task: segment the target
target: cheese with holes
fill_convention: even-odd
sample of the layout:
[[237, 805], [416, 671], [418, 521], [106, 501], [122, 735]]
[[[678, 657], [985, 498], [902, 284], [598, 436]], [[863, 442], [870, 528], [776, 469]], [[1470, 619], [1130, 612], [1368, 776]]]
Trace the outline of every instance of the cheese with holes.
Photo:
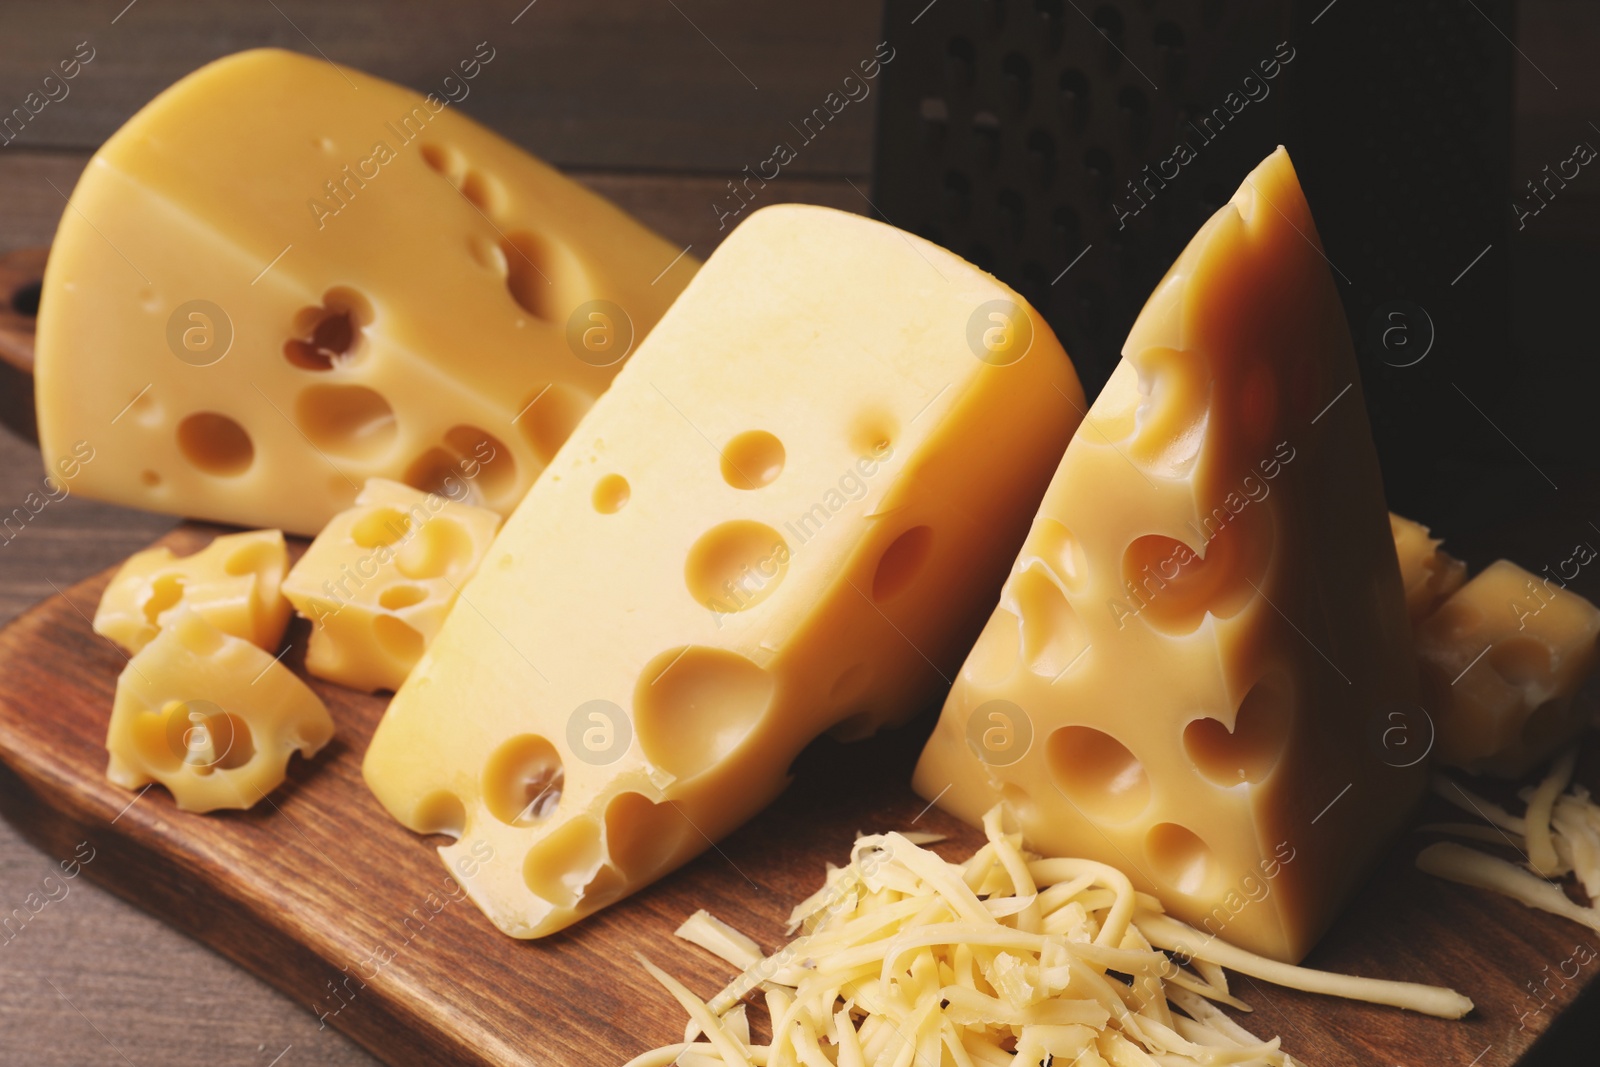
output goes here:
[[1594, 711], [1593, 702], [1576, 699], [1597, 661], [1600, 609], [1552, 579], [1539, 577], [1506, 560], [1498, 560], [1465, 584], [1417, 628], [1417, 647], [1430, 692], [1436, 696], [1437, 754], [1444, 763], [1474, 771], [1520, 777], [1584, 730]]
[[476, 571], [501, 523], [498, 513], [382, 479], [369, 480], [353, 507], [335, 516], [311, 544], [284, 581], [284, 591], [299, 614], [311, 620], [313, 626], [305, 662], [308, 673], [359, 690], [397, 689], [438, 631], [461, 586]]
[[427, 653], [393, 699], [365, 757], [364, 776], [382, 804], [411, 830], [459, 836], [441, 852], [448, 863], [493, 854], [461, 883], [503, 931], [522, 938], [548, 935], [673, 869], [749, 818], [784, 789], [791, 761], [822, 731], [853, 738], [908, 718], [944, 689], [993, 598], [1084, 404], [1073, 368], [1044, 322], [1011, 291], [947, 251], [885, 225], [821, 207], [775, 206], [753, 213], [718, 249], [512, 515]]
[[[382, 476], [430, 490], [465, 486], [477, 502], [507, 514], [627, 356], [692, 275], [697, 263], [616, 208], [463, 116], [456, 107], [317, 58], [259, 49], [219, 60], [178, 82], [139, 112], [93, 156], [64, 211], [44, 278], [35, 382], [41, 443], [47, 465], [87, 440], [100, 457], [74, 481], [73, 491], [126, 505], [310, 535], [353, 501], [367, 477]], [[495, 50], [482, 45], [471, 66], [479, 71]]]
[[988, 624], [960, 672], [914, 774], [917, 792], [973, 824], [998, 799], [1034, 848], [1046, 854], [1084, 856], [1120, 867], [1182, 919], [1253, 951], [1292, 962], [1308, 951], [1421, 795], [1425, 769], [1385, 747], [1380, 727], [1391, 710], [1423, 729], [1405, 601], [1348, 328], [1290, 159], [1280, 147], [1199, 231], [1152, 295], [1130, 333], [1118, 366], [1069, 446]]
[[1413, 624], [1421, 623], [1448, 597], [1466, 581], [1466, 563], [1440, 550], [1442, 540], [1433, 538], [1428, 527], [1390, 512], [1389, 520], [1406, 596], [1408, 614]]
[[254, 644], [221, 631], [196, 612], [184, 608], [130, 660], [119, 677], [106, 743], [109, 753], [108, 778], [120, 786], [135, 790], [155, 781], [170, 791], [179, 809], [200, 812], [251, 807], [285, 780], [287, 764], [294, 751], [310, 759], [333, 737], [334, 725], [323, 703], [291, 670]]
[[93, 629], [131, 653], [141, 650], [181, 609], [191, 609], [221, 631], [244, 639], [271, 653], [279, 648], [291, 609], [282, 589], [288, 561], [283, 534], [277, 530], [260, 530], [220, 536], [198, 552], [178, 558], [165, 546], [139, 552], [126, 561], [108, 585], [93, 619]]

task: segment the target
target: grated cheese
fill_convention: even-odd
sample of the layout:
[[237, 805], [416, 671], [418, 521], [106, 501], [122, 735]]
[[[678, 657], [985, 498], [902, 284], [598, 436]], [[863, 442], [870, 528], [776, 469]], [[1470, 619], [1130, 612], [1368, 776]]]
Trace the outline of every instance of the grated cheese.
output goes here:
[[[744, 970], [726, 987], [705, 1001], [646, 961], [645, 965], [691, 1017], [686, 1040], [639, 1055], [627, 1067], [664, 1067], [675, 1062], [695, 1067], [936, 1067], [1030, 1067], [1039, 1063], [1083, 1067], [1295, 1067], [1276, 1039], [1261, 1041], [1222, 1012], [1217, 1003], [1249, 1009], [1229, 992], [1222, 967], [1299, 988], [1399, 1006], [1451, 1018], [1470, 1012], [1472, 1002], [1448, 989], [1327, 974], [1280, 964], [1218, 942], [1171, 918], [1116, 868], [1082, 859], [1042, 859], [1022, 851], [1020, 835], [1004, 832], [998, 808], [983, 820], [987, 843], [963, 864], [950, 863], [903, 834], [889, 833], [857, 839], [848, 866], [828, 869], [824, 886], [793, 911], [792, 942], [771, 955], [740, 962], [753, 942], [702, 911], [683, 924], [678, 934]], [[743, 999], [760, 989], [771, 1021], [772, 1039], [765, 1046], [751, 1043]]]

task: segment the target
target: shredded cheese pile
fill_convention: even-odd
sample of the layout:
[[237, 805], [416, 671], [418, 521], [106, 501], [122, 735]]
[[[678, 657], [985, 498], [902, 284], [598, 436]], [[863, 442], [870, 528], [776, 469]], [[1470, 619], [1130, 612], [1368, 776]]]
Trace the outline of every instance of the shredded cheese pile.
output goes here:
[[[1468, 885], [1499, 892], [1529, 907], [1553, 913], [1600, 931], [1600, 859], [1600, 810], [1582, 785], [1572, 783], [1577, 749], [1565, 750], [1538, 785], [1519, 793], [1527, 808], [1520, 818], [1442, 775], [1433, 778], [1433, 790], [1452, 804], [1483, 819], [1485, 824], [1433, 824], [1421, 828], [1514, 849], [1525, 862], [1521, 865], [1451, 841], [1428, 845], [1417, 857], [1417, 866], [1432, 875]], [[1587, 907], [1574, 903], [1558, 882], [1570, 875], [1574, 876], [1592, 903]]]
[[[793, 910], [790, 931], [801, 935], [773, 955], [763, 955], [756, 942], [702, 911], [690, 918], [677, 934], [743, 970], [737, 978], [707, 1002], [641, 956], [641, 962], [691, 1017], [683, 1040], [637, 1056], [627, 1067], [912, 1067], [1167, 1067], [1171, 1065], [1294, 1065], [1276, 1038], [1264, 1042], [1237, 1025], [1216, 1004], [1250, 1010], [1230, 993], [1223, 966], [1276, 983], [1456, 1018], [1471, 1010], [1471, 1001], [1449, 989], [1328, 974], [1274, 962], [1219, 942], [1165, 915], [1157, 899], [1135, 891], [1129, 879], [1114, 867], [1086, 860], [1039, 858], [1022, 851], [1020, 835], [1003, 833], [999, 807], [983, 820], [988, 843], [963, 864], [952, 864], [901, 833], [858, 838], [847, 867], [830, 868], [825, 886]], [[770, 1044], [753, 1044], [744, 1001], [759, 991], [772, 1021]]]

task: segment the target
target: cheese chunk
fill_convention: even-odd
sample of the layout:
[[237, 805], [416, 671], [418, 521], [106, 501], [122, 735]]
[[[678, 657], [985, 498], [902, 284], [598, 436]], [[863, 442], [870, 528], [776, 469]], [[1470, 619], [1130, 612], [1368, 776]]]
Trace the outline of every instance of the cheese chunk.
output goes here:
[[1466, 581], [1466, 563], [1440, 550], [1441, 539], [1432, 538], [1428, 527], [1391, 512], [1389, 518], [1407, 601], [1407, 611], [1413, 625], [1419, 624]]
[[260, 530], [220, 536], [198, 552], [179, 558], [167, 547], [154, 548], [132, 555], [117, 572], [103, 595], [93, 621], [93, 629], [131, 653], [139, 651], [183, 609], [192, 610], [221, 631], [246, 640], [271, 653], [279, 648], [291, 609], [282, 592], [288, 553], [280, 530]]
[[41, 448], [49, 468], [83, 439], [97, 448], [73, 491], [127, 505], [313, 536], [374, 475], [432, 490], [462, 482], [483, 505], [508, 513], [627, 355], [692, 275], [697, 263], [609, 204], [465, 117], [455, 107], [317, 58], [259, 49], [213, 62], [165, 91], [130, 120], [92, 157], [63, 215], [44, 278], [35, 375]]
[[397, 689], [438, 631], [461, 586], [477, 570], [501, 523], [499, 514], [382, 479], [369, 480], [354, 507], [338, 514], [312, 543], [284, 581], [284, 591], [298, 613], [314, 623], [305, 663], [309, 674], [361, 690]]
[[1436, 706], [1437, 752], [1442, 762], [1476, 772], [1521, 777], [1585, 728], [1590, 711], [1574, 699], [1597, 662], [1600, 608], [1551, 580], [1543, 579], [1506, 560], [1498, 560], [1465, 584], [1417, 629], [1417, 648]]
[[334, 725], [322, 701], [281, 662], [249, 642], [222, 632], [193, 611], [183, 610], [131, 659], [119, 677], [106, 744], [110, 755], [108, 778], [120, 786], [135, 790], [154, 780], [168, 789], [180, 810], [200, 812], [250, 808], [285, 779], [288, 759], [296, 750], [309, 759], [333, 737]]
[[917, 792], [973, 824], [1001, 800], [1033, 848], [1050, 855], [1084, 856], [1122, 868], [1174, 914], [1237, 945], [1283, 960], [1296, 961], [1314, 943], [1421, 794], [1425, 769], [1395, 757], [1372, 733], [1391, 708], [1422, 728], [1410, 627], [1348, 328], [1308, 208], [1287, 154], [1280, 147], [1199, 231], [1155, 291], [1133, 327], [1119, 364], [1064, 456], [992, 617], [960, 673], [914, 774]]
[[757, 812], [784, 788], [792, 759], [825, 729], [851, 738], [906, 719], [942, 691], [992, 600], [1084, 402], [1072, 366], [1040, 317], [996, 280], [934, 245], [879, 223], [818, 207], [776, 206], [753, 213], [719, 248], [513, 514], [437, 638], [393, 700], [365, 755], [364, 776], [384, 806], [412, 830], [461, 835], [442, 852], [475, 902], [505, 933], [526, 938], [550, 933], [672, 870]]

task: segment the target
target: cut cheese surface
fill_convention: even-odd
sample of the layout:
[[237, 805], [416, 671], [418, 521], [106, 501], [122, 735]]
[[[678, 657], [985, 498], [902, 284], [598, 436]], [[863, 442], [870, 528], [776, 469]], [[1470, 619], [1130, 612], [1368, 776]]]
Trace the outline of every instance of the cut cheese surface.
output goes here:
[[135, 115], [91, 160], [62, 217], [46, 272], [38, 328], [36, 386], [41, 444], [48, 465], [86, 439], [100, 456], [74, 481], [74, 491], [132, 506], [310, 535], [353, 500], [366, 478], [378, 475], [454, 496], [454, 484], [503, 514], [512, 508], [619, 366], [692, 275], [697, 263], [614, 207], [468, 119], [448, 104], [313, 57], [262, 49], [221, 59], [184, 78]]
[[252, 643], [222, 632], [195, 612], [184, 609], [129, 661], [119, 678], [106, 742], [110, 757], [107, 776], [118, 785], [135, 790], [154, 780], [166, 788], [182, 811], [250, 808], [284, 780], [288, 761], [295, 751], [310, 759], [333, 737], [334, 725], [322, 701], [282, 663]]
[[1593, 710], [1575, 699], [1599, 658], [1600, 608], [1552, 580], [1543, 579], [1506, 560], [1498, 560], [1457, 590], [1417, 630], [1417, 650], [1435, 709], [1438, 756], [1442, 762], [1473, 771], [1520, 777], [1584, 729]]
[[1132, 329], [1120, 363], [1065, 453], [989, 623], [961, 671], [914, 774], [918, 793], [972, 823], [1001, 801], [1032, 847], [1048, 855], [1082, 856], [1118, 866], [1183, 920], [1252, 951], [1290, 962], [1304, 956], [1408, 813], [1423, 788], [1422, 743], [1400, 754], [1386, 717], [1392, 711], [1421, 730], [1417, 681], [1403, 591], [1349, 333], [1309, 210], [1287, 154], [1280, 147], [1200, 230], [1155, 291]]
[[1442, 539], [1433, 538], [1428, 527], [1391, 512], [1389, 518], [1406, 596], [1408, 614], [1414, 625], [1422, 622], [1448, 597], [1466, 581], [1466, 564], [1441, 550]]
[[520, 938], [547, 935], [668, 872], [753, 815], [784, 788], [792, 759], [822, 731], [854, 737], [906, 719], [940, 692], [971, 641], [1084, 404], [1071, 364], [1041, 319], [1007, 288], [941, 248], [882, 224], [823, 208], [783, 206], [756, 211], [722, 244], [513, 514], [434, 642], [392, 702], [365, 755], [364, 776], [382, 804], [412, 830], [460, 835], [442, 856], [493, 854], [462, 885], [501, 930]]
[[157, 547], [135, 554], [124, 563], [104, 592], [93, 621], [94, 630], [133, 654], [139, 651], [182, 610], [191, 610], [222, 631], [246, 640], [271, 653], [278, 650], [290, 613], [282, 588], [288, 562], [285, 540], [279, 530], [259, 530], [219, 536], [203, 549], [186, 557], [175, 557], [169, 548]]
[[380, 478], [368, 481], [353, 507], [336, 515], [311, 544], [284, 581], [284, 594], [313, 626], [305, 662], [308, 673], [359, 690], [397, 689], [440, 628], [461, 586], [477, 569], [500, 526], [500, 514]]

